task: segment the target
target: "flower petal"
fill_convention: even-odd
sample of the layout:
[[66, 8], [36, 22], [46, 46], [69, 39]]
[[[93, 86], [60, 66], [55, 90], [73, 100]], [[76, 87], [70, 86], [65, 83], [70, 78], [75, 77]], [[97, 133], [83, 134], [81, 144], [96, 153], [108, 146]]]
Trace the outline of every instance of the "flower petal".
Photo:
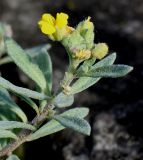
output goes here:
[[49, 24], [54, 26], [55, 22], [55, 18], [50, 14], [45, 13], [45, 14], [42, 15], [42, 21], [48, 22]]
[[42, 21], [40, 25], [41, 25], [41, 31], [45, 34], [49, 34], [47, 35], [52, 34], [56, 31], [55, 27], [46, 22], [44, 22]]
[[57, 13], [56, 18], [56, 26], [60, 28], [62, 28], [66, 26], [68, 22], [69, 21], [67, 21], [69, 16], [67, 14], [63, 13]]

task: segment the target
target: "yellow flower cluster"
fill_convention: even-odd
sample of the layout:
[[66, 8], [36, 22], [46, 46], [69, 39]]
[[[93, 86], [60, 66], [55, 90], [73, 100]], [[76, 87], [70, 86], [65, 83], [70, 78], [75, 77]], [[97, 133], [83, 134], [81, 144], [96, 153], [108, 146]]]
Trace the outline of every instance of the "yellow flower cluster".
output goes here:
[[[55, 19], [52, 15], [47, 13], [43, 14], [41, 19], [38, 23], [42, 33], [46, 34], [49, 38], [53, 40], [62, 41], [62, 42], [66, 48], [68, 48], [71, 53], [73, 58], [79, 60], [79, 61], [88, 59], [94, 57], [98, 58], [96, 59], [101, 59], [105, 57], [108, 52], [108, 46], [104, 43], [102, 43], [94, 44], [94, 26], [92, 22], [90, 21], [91, 17], [89, 17], [78, 25], [75, 29], [71, 27], [68, 26], [68, 20], [69, 16], [65, 13], [60, 12], [62, 13], [56, 13], [56, 17]], [[87, 49], [83, 49], [73, 50], [70, 48], [75, 48], [78, 46], [83, 45], [83, 43], [86, 44], [86, 47], [83, 47]], [[84, 38], [84, 43], [83, 41]]]
[[63, 13], [57, 13], [56, 18], [56, 19], [50, 14], [46, 13], [44, 14], [43, 14], [41, 19], [38, 23], [40, 28], [42, 32], [43, 33], [47, 35], [53, 40], [60, 40], [58, 41], [62, 40], [62, 39], [66, 34], [71, 32], [73, 29], [66, 24], [68, 24], [68, 20], [69, 16], [67, 14]]
[[91, 51], [90, 50], [82, 49], [77, 51], [73, 54], [73, 58], [80, 60], [82, 60], [89, 59], [91, 55]]

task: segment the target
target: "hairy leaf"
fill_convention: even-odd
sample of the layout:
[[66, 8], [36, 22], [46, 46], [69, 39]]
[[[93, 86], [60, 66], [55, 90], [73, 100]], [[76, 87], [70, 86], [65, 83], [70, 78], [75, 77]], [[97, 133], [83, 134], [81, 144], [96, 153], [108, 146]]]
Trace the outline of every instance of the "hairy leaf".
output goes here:
[[65, 95], [65, 94], [61, 92], [61, 93], [56, 96], [54, 100], [54, 105], [60, 108], [67, 107], [72, 105], [74, 101], [74, 96], [72, 95]]
[[86, 135], [90, 135], [91, 129], [91, 128], [88, 122], [83, 119], [76, 117], [76, 116], [58, 115], [59, 116], [55, 116], [54, 119], [58, 121], [60, 123], [65, 127], [70, 128], [76, 131]]
[[0, 121], [0, 130], [4, 130], [18, 128], [22, 128], [30, 130], [34, 130], [37, 129], [33, 126], [29, 124], [15, 121]]
[[105, 66], [94, 69], [91, 69], [89, 72], [85, 73], [79, 73], [79, 77], [95, 77], [93, 78], [100, 77], [111, 77], [113, 78], [125, 76], [127, 74], [132, 71], [133, 67], [132, 67], [125, 65], [113, 65], [111, 66]]
[[6, 89], [0, 87], [0, 110], [2, 115], [2, 111], [3, 109], [5, 114], [6, 115], [3, 115], [5, 117], [10, 116], [12, 114], [11, 111], [15, 113], [18, 117], [22, 119], [23, 122], [27, 122], [27, 118], [25, 114], [20, 108], [10, 97], [7, 91], [8, 90], [4, 90]]
[[[28, 140], [29, 141], [35, 140], [42, 137], [52, 134], [59, 131], [63, 130], [65, 127], [55, 120], [53, 118], [52, 120], [48, 122], [38, 130], [29, 137]], [[66, 116], [74, 116], [79, 118], [83, 118], [88, 114], [89, 110], [88, 108], [82, 107], [81, 108], [77, 108], [71, 109], [59, 115]]]
[[52, 87], [52, 64], [51, 59], [47, 50], [49, 49], [50, 45], [46, 45], [48, 44], [44, 45], [41, 45], [37, 47], [34, 47], [30, 49], [27, 49], [26, 51], [32, 62], [37, 64], [43, 73], [45, 77], [47, 85], [50, 91], [51, 91]]
[[36, 99], [41, 100], [48, 98], [45, 94], [36, 92], [37, 91], [32, 91], [32, 90], [21, 87], [16, 86], [12, 84], [12, 83], [5, 79], [1, 77], [0, 78], [0, 86], [12, 92], [22, 95], [32, 98]]
[[[88, 88], [96, 83], [101, 79], [99, 78], [86, 77], [82, 77], [80, 78], [72, 85], [70, 94], [75, 94], [80, 92]], [[112, 54], [107, 57], [106, 57], [102, 60], [93, 65], [91, 68], [96, 68], [104, 66], [108, 66], [113, 64], [116, 58], [116, 53], [114, 53]], [[92, 61], [91, 62], [92, 64]]]
[[39, 109], [36, 103], [29, 98], [25, 96], [16, 94], [20, 97], [20, 98], [28, 104], [29, 104], [29, 106], [33, 109], [34, 109], [38, 116], [40, 114], [39, 111]]
[[10, 38], [6, 38], [5, 42], [7, 50], [7, 51], [9, 55], [13, 60], [18, 67], [34, 81], [36, 82], [38, 86], [43, 90], [41, 91], [45, 91], [46, 89], [46, 81], [44, 76], [42, 72], [38, 66], [38, 65], [35, 64], [31, 62], [30, 61], [24, 50], [13, 40]]

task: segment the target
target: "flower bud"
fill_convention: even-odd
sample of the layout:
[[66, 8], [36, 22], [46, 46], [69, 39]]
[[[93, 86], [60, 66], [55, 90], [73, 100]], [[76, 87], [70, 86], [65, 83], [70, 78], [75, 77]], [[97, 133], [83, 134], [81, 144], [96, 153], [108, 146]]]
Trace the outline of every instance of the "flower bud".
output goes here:
[[108, 47], [106, 43], [99, 43], [97, 44], [96, 44], [92, 51], [92, 56], [98, 59], [102, 59], [103, 58], [107, 55], [108, 51]]
[[74, 30], [74, 31], [62, 40], [62, 43], [67, 50], [69, 54], [70, 52], [71, 56], [73, 52], [73, 49], [79, 50], [82, 49], [86, 49], [86, 46], [84, 38], [83, 38], [77, 30]]
[[93, 47], [94, 43], [94, 26], [92, 22], [89, 20], [92, 18], [88, 17], [86, 20], [80, 23], [79, 24], [76, 29], [76, 30], [80, 32], [81, 35], [84, 39], [86, 44], [86, 48], [89, 49], [91, 49]]
[[64, 94], [69, 95], [67, 94], [71, 91], [71, 87], [67, 85], [68, 86], [62, 85], [63, 91]]

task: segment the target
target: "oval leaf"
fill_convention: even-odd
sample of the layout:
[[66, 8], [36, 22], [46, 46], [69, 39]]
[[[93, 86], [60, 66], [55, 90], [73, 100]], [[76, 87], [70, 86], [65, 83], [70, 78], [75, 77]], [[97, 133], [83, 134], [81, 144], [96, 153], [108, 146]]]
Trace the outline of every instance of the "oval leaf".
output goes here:
[[55, 116], [54, 119], [58, 121], [60, 123], [65, 127], [70, 128], [76, 131], [86, 135], [90, 135], [91, 129], [91, 128], [88, 122], [83, 119], [79, 118], [75, 116], [57, 115], [59, 116]]
[[72, 95], [65, 95], [65, 94], [61, 92], [61, 93], [56, 96], [53, 102], [54, 102], [54, 105], [60, 108], [67, 107], [72, 105], [74, 101], [74, 96]]
[[[52, 134], [59, 131], [63, 130], [65, 127], [55, 120], [54, 119], [52, 120], [47, 123], [34, 133], [30, 136], [29, 135], [28, 141], [36, 140], [36, 139]], [[77, 108], [71, 109], [59, 115], [68, 116], [75, 116], [79, 118], [83, 118], [88, 114], [89, 110], [88, 108], [82, 107], [81, 108]]]
[[18, 67], [34, 81], [36, 82], [38, 86], [43, 90], [41, 91], [45, 91], [46, 89], [46, 81], [44, 76], [42, 72], [38, 66], [38, 65], [35, 64], [31, 62], [30, 61], [24, 50], [13, 40], [10, 38], [6, 38], [5, 42], [7, 50], [7, 51], [9, 55], [13, 60]]
[[63, 113], [59, 115], [66, 116], [74, 116], [79, 118], [83, 118], [87, 116], [89, 112], [89, 109], [85, 107], [77, 107], [79, 108], [69, 109], [70, 110], [63, 112], [65, 113]]

